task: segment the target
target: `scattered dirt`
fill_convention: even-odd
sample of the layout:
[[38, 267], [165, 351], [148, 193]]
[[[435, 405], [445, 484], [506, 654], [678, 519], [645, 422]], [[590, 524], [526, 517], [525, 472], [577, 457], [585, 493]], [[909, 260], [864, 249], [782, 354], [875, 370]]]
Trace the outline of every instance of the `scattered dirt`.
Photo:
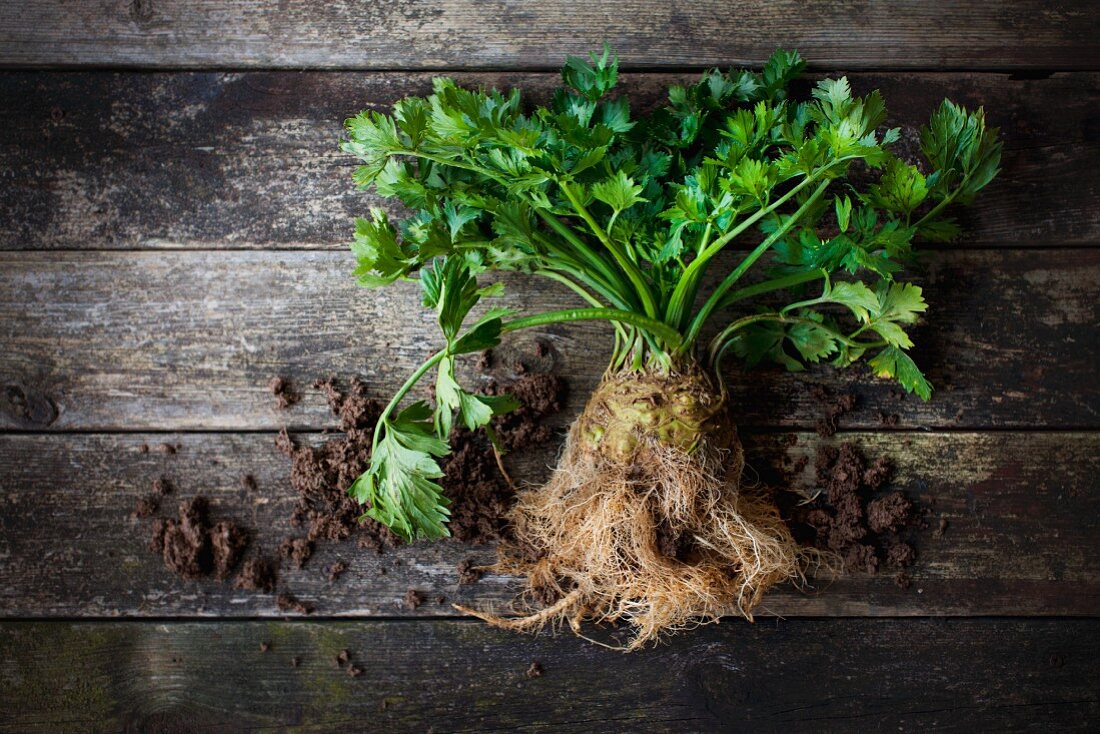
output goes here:
[[290, 663], [292, 668], [298, 668], [301, 663], [301, 659], [298, 655], [291, 658]]
[[822, 386], [814, 386], [810, 392], [811, 398], [823, 404], [824, 412], [815, 425], [815, 431], [823, 438], [833, 436], [837, 430], [837, 423], [840, 417], [852, 411], [856, 407], [857, 399], [855, 395], [850, 393], [845, 393], [838, 396], [831, 396]]
[[525, 673], [526, 678], [531, 679], [542, 677], [543, 673], [544, 673], [543, 668], [539, 661], [532, 661]]
[[277, 564], [271, 559], [259, 556], [245, 560], [233, 586], [243, 590], [266, 593], [273, 593], [277, 579]]
[[328, 574], [328, 579], [330, 583], [336, 582], [340, 577], [344, 573], [348, 570], [349, 566], [346, 561], [341, 560], [334, 563], [329, 567]]
[[243, 488], [244, 489], [249, 492], [254, 493], [258, 491], [258, 484], [255, 478], [251, 473], [242, 477], [241, 483]]
[[459, 585], [468, 585], [478, 582], [482, 576], [482, 572], [474, 563], [471, 559], [466, 559], [457, 564], [458, 580]]
[[280, 546], [280, 554], [282, 557], [293, 561], [297, 568], [302, 569], [314, 551], [314, 543], [310, 540], [306, 538], [286, 538]]
[[891, 468], [887, 459], [880, 457], [869, 463], [855, 443], [844, 443], [837, 447], [826, 446], [819, 450], [815, 462], [817, 484], [823, 491], [813, 502], [790, 506], [790, 500], [785, 500], [785, 515], [790, 518], [792, 532], [800, 542], [834, 551], [843, 559], [845, 569], [875, 574], [883, 565], [896, 569], [910, 567], [916, 559], [916, 550], [903, 536], [910, 528], [922, 526], [921, 514], [910, 498], [900, 491], [881, 491], [890, 479]]
[[341, 667], [349, 662], [350, 658], [350, 654], [347, 649], [343, 649], [338, 653], [336, 657], [336, 661], [337, 665]]
[[219, 579], [225, 580], [240, 560], [248, 543], [248, 531], [229, 521], [221, 521], [212, 526], [209, 522], [209, 506], [205, 497], [199, 496], [180, 504], [178, 518], [158, 519], [154, 521], [150, 547], [155, 552], [161, 555], [167, 568], [187, 579], [197, 579], [213, 575]]
[[269, 389], [276, 399], [276, 409], [284, 410], [296, 404], [300, 400], [300, 396], [295, 390], [288, 379], [280, 376], [272, 377], [269, 383]]
[[933, 532], [933, 536], [937, 538], [942, 538], [945, 534], [949, 526], [949, 520], [945, 517], [941, 517], [938, 524], [937, 529]]
[[351, 665], [347, 668], [347, 672], [349, 676], [354, 678], [362, 675], [363, 671], [361, 668], [355, 665]]
[[160, 444], [158, 448], [162, 453], [169, 455], [173, 455], [177, 453], [177, 447], [171, 444], [165, 442]]
[[412, 611], [418, 608], [424, 601], [424, 596], [422, 592], [414, 589], [408, 589], [403, 599], [403, 605], [405, 609]]
[[133, 513], [136, 518], [143, 519], [154, 516], [159, 509], [160, 500], [158, 494], [153, 494], [140, 498], [137, 502]]
[[173, 487], [170, 481], [166, 477], [161, 477], [153, 481], [153, 493], [159, 495], [164, 496], [172, 493]]
[[[452, 453], [442, 464], [445, 475], [441, 482], [448, 497], [452, 499], [450, 529], [456, 540], [476, 544], [494, 542], [502, 537], [506, 530], [505, 515], [512, 503], [515, 491], [500, 471], [491, 445], [484, 434], [458, 430], [451, 437]], [[548, 441], [552, 436], [552, 429], [543, 423], [544, 419], [560, 411], [566, 395], [566, 384], [561, 378], [548, 374], [527, 374], [507, 384], [489, 382], [484, 391], [491, 395], [512, 394], [522, 406], [511, 413], [494, 419], [493, 428], [503, 449], [507, 452], [515, 452]]]
[[276, 599], [276, 605], [280, 611], [289, 612], [293, 612], [308, 615], [314, 611], [314, 605], [301, 601], [291, 594], [287, 593], [282, 593]]
[[261, 641], [259, 648], [261, 653], [265, 653], [268, 652], [271, 646], [270, 642], [266, 641]]

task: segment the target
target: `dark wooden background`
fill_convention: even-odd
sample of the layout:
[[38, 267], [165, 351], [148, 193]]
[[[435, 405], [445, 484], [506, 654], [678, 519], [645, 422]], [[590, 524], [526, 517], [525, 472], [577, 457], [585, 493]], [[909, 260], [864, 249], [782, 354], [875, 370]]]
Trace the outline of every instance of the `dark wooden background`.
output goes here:
[[[1100, 717], [1100, 521], [1100, 342], [1100, 24], [1094, 2], [696, 0], [690, 4], [638, 0], [604, 3], [489, 1], [0, 0], [0, 731], [493, 731], [1086, 730]], [[146, 529], [129, 513], [157, 475], [172, 477], [182, 497], [205, 492], [219, 514], [259, 527], [258, 544], [271, 550], [284, 535], [293, 496], [273, 436], [285, 424], [309, 441], [334, 424], [317, 393], [285, 414], [274, 410], [265, 382], [280, 373], [304, 388], [318, 376], [360, 374], [383, 396], [429, 351], [433, 331], [412, 287], [369, 293], [355, 288], [345, 247], [351, 219], [373, 203], [349, 184], [353, 162], [336, 150], [341, 119], [427, 88], [441, 69], [469, 83], [547, 91], [564, 54], [590, 51], [606, 39], [621, 53], [630, 93], [648, 100], [707, 65], [759, 64], [777, 44], [802, 50], [816, 75], [846, 71], [859, 92], [881, 87], [897, 124], [918, 125], [941, 97], [984, 106], [1005, 141], [1004, 171], [968, 215], [965, 241], [938, 249], [921, 279], [933, 308], [918, 336], [919, 358], [938, 388], [931, 403], [891, 398], [889, 387], [860, 374], [756, 372], [730, 376], [756, 465], [815, 451], [813, 385], [861, 398], [838, 435], [897, 461], [896, 483], [931, 509], [910, 589], [897, 588], [890, 574], [848, 577], [815, 595], [775, 592], [755, 626], [731, 619], [626, 657], [569, 637], [525, 637], [494, 631], [432, 601], [410, 612], [400, 602], [408, 588], [470, 604], [505, 604], [513, 590], [504, 577], [458, 588], [456, 562], [491, 559], [492, 550], [445, 542], [376, 555], [346, 546], [323, 546], [305, 570], [282, 569], [281, 585], [319, 608], [309, 619], [279, 613], [272, 597], [173, 577], [145, 547]], [[601, 373], [606, 341], [598, 326], [544, 331], [551, 355], [533, 365], [568, 374], [574, 390], [563, 425]], [[571, 303], [568, 291], [512, 287], [512, 302], [549, 307]], [[545, 476], [550, 447], [513, 467], [521, 479]], [[345, 647], [364, 674], [351, 679], [332, 660]], [[503, 353], [531, 359], [531, 335], [508, 341]], [[321, 570], [339, 558], [351, 569], [333, 585]], [[250, 495], [238, 481], [254, 473], [261, 491]], [[546, 670], [540, 679], [523, 675], [533, 659]], [[879, 412], [899, 414], [898, 426], [884, 427]]]

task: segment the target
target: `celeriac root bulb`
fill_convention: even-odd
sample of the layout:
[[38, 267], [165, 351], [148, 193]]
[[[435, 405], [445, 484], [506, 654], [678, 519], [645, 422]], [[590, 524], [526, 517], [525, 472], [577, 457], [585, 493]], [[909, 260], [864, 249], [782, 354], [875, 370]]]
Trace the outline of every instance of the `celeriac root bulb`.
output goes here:
[[744, 455], [723, 394], [702, 371], [692, 368], [677, 374], [621, 373], [604, 379], [571, 429], [558, 466], [544, 487], [522, 491], [510, 517], [515, 539], [502, 546], [496, 571], [525, 576], [524, 616], [508, 618], [465, 609], [497, 626], [524, 631], [567, 622], [578, 633], [582, 621], [628, 623], [635, 634], [625, 649], [634, 649], [669, 632], [716, 620], [723, 614], [738, 613], [749, 619], [765, 592], [777, 583], [802, 577], [803, 556], [772, 501], [763, 493], [740, 486]]

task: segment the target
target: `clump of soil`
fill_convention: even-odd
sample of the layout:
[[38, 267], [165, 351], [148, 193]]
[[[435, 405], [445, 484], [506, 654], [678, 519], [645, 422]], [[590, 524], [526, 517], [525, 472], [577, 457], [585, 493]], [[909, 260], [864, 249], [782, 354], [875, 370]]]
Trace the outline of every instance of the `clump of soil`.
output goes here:
[[236, 578], [234, 586], [239, 589], [258, 592], [269, 593], [273, 592], [276, 584], [278, 568], [276, 563], [272, 559], [260, 556], [246, 559]]
[[314, 548], [314, 543], [310, 540], [306, 538], [288, 538], [280, 545], [280, 555], [284, 558], [290, 559], [299, 569], [303, 568], [313, 552]]
[[330, 583], [337, 581], [340, 577], [344, 573], [348, 570], [349, 566], [346, 561], [340, 560], [331, 565], [328, 571], [328, 579]]
[[143, 519], [154, 516], [159, 509], [159, 496], [154, 494], [139, 498], [135, 506], [134, 515], [136, 518]]
[[884, 566], [900, 570], [910, 566], [916, 561], [916, 549], [902, 536], [906, 531], [923, 525], [921, 514], [911, 499], [900, 491], [881, 491], [891, 477], [890, 463], [882, 456], [869, 463], [857, 445], [843, 442], [839, 447], [823, 447], [818, 452], [815, 464], [818, 486], [824, 490], [813, 502], [786, 507], [785, 512], [795, 538], [805, 544], [833, 551], [840, 556], [847, 570], [874, 573]]
[[408, 589], [403, 599], [403, 605], [407, 610], [412, 611], [418, 608], [424, 601], [424, 596], [422, 592], [414, 589]]
[[538, 661], [532, 661], [525, 673], [525, 677], [529, 679], [533, 679], [541, 677], [544, 671], [541, 665]]
[[477, 582], [482, 576], [482, 572], [474, 563], [471, 559], [466, 559], [457, 564], [458, 580], [459, 585], [469, 585]]
[[293, 388], [289, 380], [280, 376], [276, 376], [269, 382], [269, 389], [276, 399], [276, 409], [284, 410], [299, 402], [300, 396]]
[[838, 396], [830, 396], [822, 386], [816, 386], [810, 390], [810, 397], [824, 406], [825, 410], [815, 425], [815, 429], [818, 435], [824, 438], [835, 435], [839, 418], [855, 409], [857, 402], [856, 395], [849, 393], [845, 393]]
[[[483, 434], [458, 429], [451, 437], [452, 454], [441, 465], [446, 476], [441, 480], [445, 492], [452, 501], [450, 527], [453, 537], [462, 542], [481, 544], [497, 541], [505, 535], [507, 525], [505, 516], [514, 501], [515, 489], [501, 473], [490, 442]], [[547, 374], [526, 374], [507, 384], [490, 382], [483, 391], [490, 395], [512, 394], [521, 405], [517, 410], [494, 419], [492, 426], [505, 452], [513, 452], [546, 442], [552, 435], [552, 429], [543, 423], [544, 419], [560, 411], [566, 395], [566, 383], [558, 376]]]
[[314, 611], [314, 605], [298, 600], [294, 595], [287, 593], [282, 593], [276, 599], [276, 605], [280, 611], [291, 612], [308, 615]]
[[312, 542], [319, 540], [343, 541], [359, 533], [359, 546], [381, 552], [384, 547], [396, 545], [398, 538], [384, 526], [370, 519], [359, 521], [363, 508], [347, 494], [347, 488], [368, 468], [374, 427], [383, 405], [367, 396], [366, 384], [354, 378], [347, 389], [342, 389], [335, 378], [329, 378], [314, 385], [325, 394], [331, 410], [339, 419], [343, 434], [317, 447], [297, 446], [284, 429], [276, 440], [276, 447], [292, 460], [291, 484], [300, 496], [290, 519], [292, 527], [307, 526], [307, 536], [288, 550], [291, 558], [303, 565], [309, 554], [303, 552], [306, 542], [312, 552]]
[[199, 496], [180, 504], [178, 518], [158, 519], [154, 522], [150, 546], [153, 551], [161, 555], [167, 568], [187, 579], [198, 579], [212, 575], [221, 580], [227, 579], [241, 558], [248, 543], [248, 531], [229, 521], [220, 521], [211, 526], [209, 519], [209, 506], [205, 497]]

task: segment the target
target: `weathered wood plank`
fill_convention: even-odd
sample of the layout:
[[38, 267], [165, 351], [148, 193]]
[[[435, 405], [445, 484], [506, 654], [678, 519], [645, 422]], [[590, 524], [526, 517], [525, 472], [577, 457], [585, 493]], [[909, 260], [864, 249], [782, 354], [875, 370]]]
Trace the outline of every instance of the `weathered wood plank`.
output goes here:
[[[0, 122], [7, 132], [0, 143], [0, 169], [7, 170], [8, 183], [0, 192], [0, 249], [164, 248], [343, 248], [350, 235], [351, 219], [379, 201], [354, 189], [349, 177], [356, 161], [336, 150], [342, 119], [364, 107], [388, 108], [397, 98], [430, 91], [430, 74], [282, 73], [259, 72], [242, 74], [0, 73]], [[1027, 246], [1100, 242], [1100, 173], [1093, 164], [1100, 154], [1095, 111], [1100, 100], [1100, 74], [1064, 73], [1041, 79], [1017, 79], [1004, 74], [930, 73], [854, 74], [851, 81], [859, 92], [881, 87], [896, 124], [918, 127], [945, 95], [970, 106], [986, 105], [991, 123], [1002, 127], [1006, 147], [1002, 174], [966, 214], [967, 242]], [[558, 81], [557, 74], [458, 74], [463, 84], [521, 88], [542, 99]], [[669, 84], [690, 80], [694, 75], [625, 75], [623, 85], [639, 109], [660, 103]]]
[[58, 0], [24, 4], [8, 0], [0, 5], [0, 64], [29, 66], [91, 64], [100, 66], [394, 68], [557, 67], [564, 52], [587, 53], [607, 40], [634, 67], [663, 67], [761, 60], [778, 45], [797, 47], [819, 64], [857, 68], [927, 68], [933, 66], [976, 68], [1098, 68], [1097, 22], [1087, 0], [1063, 0], [1053, 5], [1033, 0], [989, 4], [978, 1], [819, 2], [811, 10], [796, 0], [727, 2], [704, 0], [678, 7], [654, 0], [626, 0], [610, 6], [553, 0], [539, 3], [400, 0], [387, 2], [347, 3], [222, 0], [70, 3]]
[[[304, 402], [288, 414], [277, 413], [265, 385], [277, 373], [305, 387], [326, 374], [362, 374], [380, 398], [390, 394], [439, 342], [433, 315], [422, 307], [415, 283], [379, 291], [359, 289], [350, 275], [351, 254], [329, 252], [0, 253], [0, 420], [0, 428], [67, 430], [277, 429], [282, 423], [322, 429], [333, 421], [319, 393], [307, 390]], [[847, 427], [880, 427], [881, 411], [899, 414], [902, 427], [1096, 427], [1100, 418], [1097, 341], [1091, 332], [1100, 318], [1100, 250], [944, 251], [931, 258], [923, 281], [931, 307], [927, 324], [916, 332], [916, 357], [938, 389], [931, 402], [892, 398], [897, 388], [856, 368], [839, 373], [825, 366], [795, 375], [771, 367], [728, 376], [734, 403], [743, 426], [812, 427], [824, 409], [809, 389], [815, 383], [859, 393], [862, 406], [841, 424]], [[610, 346], [606, 324], [578, 324], [513, 335], [498, 351], [497, 369], [506, 377], [518, 358], [537, 369], [555, 368], [569, 377], [574, 393], [569, 409], [577, 412], [603, 372]], [[576, 297], [555, 283], [512, 277], [503, 302], [522, 311], [576, 306]], [[543, 340], [550, 356], [535, 359], [534, 339]]]
[[[280, 622], [158, 623], [11, 622], [0, 625], [0, 704], [6, 712], [0, 731], [24, 733], [69, 731], [479, 731], [785, 732], [790, 731], [1092, 731], [1098, 714], [1100, 622], [1092, 620], [830, 620], [806, 620], [743, 626], [717, 625], [690, 632], [657, 649], [622, 656], [576, 639], [528, 638], [466, 622], [441, 621], [398, 624], [381, 622], [299, 623]], [[344, 648], [362, 673], [354, 678], [334, 662]], [[524, 673], [536, 659], [544, 674], [530, 679]]]
[[[256, 530], [253, 549], [273, 553], [282, 539], [303, 533], [288, 524], [296, 495], [289, 485], [289, 463], [275, 451], [272, 434], [5, 435], [0, 441], [0, 616], [278, 616], [274, 596], [233, 590], [227, 583], [185, 581], [169, 573], [147, 546], [151, 521], [130, 517], [137, 500], [149, 494], [153, 479], [164, 475], [178, 490], [163, 500], [163, 514], [174, 513], [179, 501], [202, 493], [211, 500], [214, 519], [233, 519]], [[914, 536], [920, 554], [909, 589], [898, 588], [891, 572], [845, 577], [809, 595], [787, 588], [772, 593], [763, 616], [1038, 615], [1095, 615], [1100, 613], [1100, 552], [1095, 541], [1100, 528], [1100, 433], [1005, 433], [845, 434], [842, 439], [858, 441], [869, 457], [888, 456], [896, 465], [895, 483], [928, 510], [929, 527]], [[433, 616], [454, 614], [450, 601], [506, 609], [517, 588], [510, 578], [490, 575], [473, 585], [459, 586], [456, 565], [466, 558], [490, 564], [494, 551], [450, 541], [406, 546], [377, 555], [352, 543], [322, 544], [303, 570], [284, 564], [278, 588], [317, 605], [317, 614], [329, 616]], [[769, 476], [769, 468], [807, 456], [811, 463], [793, 489], [813, 492], [812, 458], [822, 441], [813, 434], [798, 434], [796, 445], [786, 447], [786, 434], [748, 437], [749, 463], [757, 475]], [[557, 446], [508, 458], [517, 482], [536, 482], [546, 477]], [[409, 588], [423, 592], [426, 602], [413, 612], [401, 605]], [[326, 569], [339, 559], [350, 568], [336, 583], [329, 582]], [[260, 491], [247, 491], [240, 482], [247, 473], [255, 477]], [[181, 447], [171, 456], [156, 450], [162, 440]], [[948, 520], [946, 532], [938, 532], [940, 518]]]

